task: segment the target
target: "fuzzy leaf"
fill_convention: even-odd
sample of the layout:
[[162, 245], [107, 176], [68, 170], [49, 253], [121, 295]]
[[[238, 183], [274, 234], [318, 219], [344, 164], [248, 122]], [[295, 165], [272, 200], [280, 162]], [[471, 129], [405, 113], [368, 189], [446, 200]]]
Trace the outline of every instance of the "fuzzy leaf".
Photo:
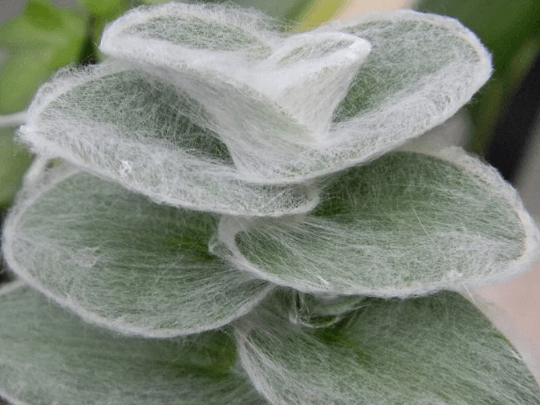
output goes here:
[[[262, 15], [230, 8], [171, 3], [163, 7], [135, 10], [115, 22], [106, 32], [100, 47], [102, 51], [114, 57], [124, 58], [136, 62], [173, 70], [177, 75], [202, 76], [208, 81], [238, 81], [237, 88], [246, 85], [267, 96], [312, 131], [322, 130], [331, 119], [332, 113], [346, 93], [349, 85], [370, 51], [369, 43], [356, 36], [340, 33], [303, 34], [280, 38], [275, 31], [270, 31], [271, 25]], [[245, 114], [249, 111], [244, 107], [235, 105], [236, 111], [228, 111], [229, 114]], [[198, 87], [191, 90], [193, 98], [202, 97]], [[227, 103], [219, 102], [221, 108], [227, 108]]]
[[536, 256], [540, 238], [534, 223], [524, 209], [515, 191], [493, 170], [459, 150], [446, 151], [445, 160], [429, 156], [404, 152], [387, 154], [369, 165], [355, 168], [328, 182], [323, 195], [323, 201], [311, 215], [282, 219], [258, 219], [251, 222], [235, 218], [224, 218], [220, 226], [220, 238], [225, 246], [215, 246], [216, 252], [231, 260], [238, 267], [277, 284], [308, 292], [375, 295], [384, 297], [423, 294], [441, 289], [459, 288], [463, 283], [480, 284], [509, 277], [526, 270]]
[[358, 404], [365, 405], [475, 405], [479, 404], [506, 405], [540, 404], [540, 391], [532, 375], [517, 352], [511, 345], [472, 304], [456, 293], [445, 292], [427, 297], [403, 300], [368, 299], [365, 306], [334, 327], [323, 329], [310, 329], [294, 327], [286, 319], [275, 314], [270, 303], [256, 316], [250, 315], [239, 323], [237, 332], [241, 362], [258, 391], [274, 405]]
[[491, 71], [490, 56], [475, 36], [456, 20], [407, 10], [367, 14], [356, 19], [339, 21], [314, 31], [318, 32], [337, 31], [356, 35], [370, 42], [372, 49], [365, 63], [360, 69], [348, 93], [334, 113], [334, 121], [324, 147], [324, 152], [318, 164], [302, 170], [306, 177], [334, 172], [359, 163], [365, 163], [442, 123], [456, 113], [489, 78]]
[[131, 404], [176, 405], [200, 404], [217, 405], [235, 404], [242, 405], [262, 405], [266, 403], [235, 369], [236, 354], [233, 340], [225, 332], [211, 332], [187, 338], [160, 340], [122, 337], [87, 324], [51, 304], [41, 295], [26, 287], [11, 284], [0, 289], [0, 324], [9, 326], [0, 329], [0, 395], [16, 404], [48, 405], [52, 404], [63, 405], [77, 404], [84, 405], [102, 404], [115, 405]]
[[265, 282], [238, 271], [208, 253], [208, 244], [217, 226], [217, 219], [209, 215], [155, 204], [144, 197], [130, 192], [115, 184], [60, 166], [34, 178], [23, 191], [6, 222], [3, 240], [4, 255], [10, 268], [34, 287], [90, 322], [128, 334], [162, 337], [194, 333], [219, 327], [248, 312], [273, 288]]
[[[132, 69], [149, 72], [172, 88], [178, 88], [206, 112], [204, 126], [226, 145], [234, 166], [234, 176], [249, 184], [273, 184], [300, 183], [370, 160], [441, 123], [457, 111], [488, 78], [491, 70], [489, 56], [474, 35], [454, 20], [407, 11], [374, 15], [303, 34], [282, 36], [271, 21], [255, 12], [225, 6], [170, 3], [161, 6], [135, 9], [112, 24], [104, 34], [100, 49], [108, 55], [126, 61]], [[42, 125], [61, 126], [59, 116], [40, 117], [37, 109], [31, 116]], [[39, 150], [43, 134], [36, 125], [25, 137]], [[251, 208], [228, 213], [263, 216], [269, 213]], [[104, 175], [103, 162], [96, 162], [86, 168]], [[87, 150], [104, 150], [96, 139], [89, 139]], [[274, 211], [276, 215], [294, 212], [294, 208]], [[151, 193], [146, 193], [164, 202], [171, 199]], [[209, 208], [226, 214], [228, 209]], [[86, 103], [81, 95], [76, 104]], [[115, 161], [114, 172], [122, 162]]]
[[[179, 24], [187, 33], [178, 41], [178, 36], [169, 33], [161, 15], [172, 13], [170, 8], [136, 11], [111, 26], [101, 45], [104, 52], [136, 62], [173, 70], [184, 75], [201, 77], [200, 70], [213, 73], [201, 81], [208, 87], [229, 77], [267, 96], [307, 128], [307, 136], [302, 136], [298, 130], [286, 135], [273, 134], [271, 143], [262, 141], [268, 138], [266, 123], [260, 119], [261, 136], [254, 130], [249, 131], [252, 145], [234, 143], [234, 138], [220, 132], [229, 126], [236, 137], [244, 132], [242, 126], [227, 117], [258, 117], [247, 108], [249, 101], [239, 104], [236, 100], [250, 98], [249, 94], [231, 97], [233, 108], [219, 98], [215, 103], [226, 113], [219, 117], [218, 133], [223, 137], [237, 162], [241, 162], [250, 181], [261, 182], [296, 182], [334, 172], [359, 163], [364, 163], [445, 121], [464, 105], [488, 78], [491, 72], [490, 57], [475, 36], [456, 21], [446, 18], [407, 11], [370, 15], [281, 40], [255, 15], [237, 15], [235, 9], [205, 8], [187, 5], [174, 6], [176, 21], [194, 13], [206, 22], [205, 36], [194, 35], [191, 25]], [[313, 54], [306, 49], [324, 49], [327, 45], [325, 35], [335, 35], [330, 59], [339, 60], [340, 46], [336, 43], [354, 43], [353, 37], [364, 38], [371, 43], [372, 50], [363, 66], [367, 53], [358, 54], [354, 63], [341, 61], [337, 70], [324, 64], [323, 74], [310, 75], [307, 66], [317, 65], [305, 55]], [[296, 77], [272, 62], [287, 46], [288, 41], [299, 43], [293, 54], [298, 60], [294, 67], [312, 79], [308, 84], [298, 75], [295, 86], [285, 84], [287, 77]], [[213, 94], [233, 91], [201, 91], [202, 83], [198, 82], [187, 91], [204, 105], [211, 105]], [[218, 34], [223, 27], [235, 26], [244, 36], [232, 39]], [[271, 54], [250, 52], [252, 40], [260, 50], [264, 42], [274, 45]], [[344, 48], [350, 54], [355, 45], [348, 45]], [[202, 39], [195, 48], [189, 41]], [[222, 45], [210, 32], [228, 43]], [[339, 42], [339, 32], [348, 34]], [[281, 85], [291, 90], [281, 92]]]
[[283, 37], [263, 15], [228, 7], [170, 3], [161, 7], [134, 10], [111, 25], [104, 34], [100, 49], [112, 57], [125, 59], [153, 72], [168, 72], [167, 80], [178, 85], [213, 114], [217, 121], [216, 130], [228, 146], [236, 164], [249, 181], [270, 182], [277, 176], [289, 176], [298, 169], [293, 166], [299, 155], [317, 154], [315, 143], [326, 131], [334, 110], [347, 92], [348, 87], [370, 51], [369, 43], [356, 36], [337, 32], [308, 33]]
[[[130, 189], [146, 195], [158, 202], [192, 209], [220, 212], [236, 215], [278, 215], [308, 211], [317, 204], [317, 196], [311, 187], [302, 185], [296, 187], [278, 186], [263, 186], [246, 184], [236, 168], [226, 146], [212, 130], [212, 118], [205, 108], [180, 89], [158, 78], [116, 62], [107, 63], [75, 73], [66, 72], [39, 92], [29, 113], [28, 124], [20, 129], [22, 138], [32, 145], [34, 151], [48, 156], [61, 157], [93, 173], [119, 183]], [[266, 120], [279, 127], [270, 115]]]
[[30, 155], [26, 152], [22, 146], [14, 142], [14, 137], [15, 127], [0, 127], [0, 207], [4, 207], [10, 204], [16, 192], [20, 188], [22, 176], [28, 167], [31, 161]]

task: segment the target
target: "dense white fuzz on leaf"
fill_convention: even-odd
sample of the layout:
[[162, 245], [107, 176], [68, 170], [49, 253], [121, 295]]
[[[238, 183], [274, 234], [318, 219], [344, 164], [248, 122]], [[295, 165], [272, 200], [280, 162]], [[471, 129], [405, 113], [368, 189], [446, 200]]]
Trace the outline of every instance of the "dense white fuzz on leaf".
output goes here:
[[225, 216], [220, 223], [220, 243], [213, 246], [214, 251], [240, 268], [272, 282], [306, 292], [322, 292], [338, 294], [361, 294], [388, 297], [427, 293], [442, 289], [460, 289], [464, 283], [478, 285], [511, 277], [527, 269], [537, 256], [540, 239], [538, 230], [525, 210], [514, 189], [502, 179], [496, 171], [458, 149], [452, 149], [439, 153], [439, 158], [415, 153], [398, 152], [385, 155], [369, 165], [354, 168], [337, 177], [328, 179], [323, 192], [323, 201], [312, 214], [275, 219], [247, 219]]
[[[333, 145], [336, 165], [347, 166], [349, 161], [364, 162], [402, 144], [406, 141], [422, 134], [445, 121], [458, 111], [488, 79], [492, 70], [490, 56], [476, 36], [457, 21], [446, 17], [419, 13], [407, 10], [400, 10], [389, 13], [375, 13], [363, 15], [356, 19], [338, 21], [316, 31], [339, 31], [360, 36], [372, 44], [372, 51], [357, 76], [347, 95], [335, 112], [333, 132], [335, 139]], [[337, 158], [345, 161], [339, 164]]]
[[272, 24], [259, 15], [227, 7], [178, 4], [168, 4], [159, 8], [136, 9], [112, 25], [105, 33], [101, 49], [110, 56], [126, 59], [144, 69], [156, 70], [181, 87], [206, 108], [217, 121], [216, 130], [229, 148], [233, 160], [248, 181], [265, 183], [298, 182], [368, 161], [441, 123], [455, 113], [489, 77], [491, 70], [490, 57], [474, 35], [455, 20], [409, 11], [370, 15], [298, 35], [280, 36], [271, 31]]
[[[310, 33], [285, 37], [278, 35], [276, 24], [261, 14], [235, 8], [218, 5], [194, 5], [178, 3], [170, 3], [159, 7], [135, 9], [119, 19], [105, 31], [100, 48], [104, 53], [137, 63], [174, 71], [176, 80], [189, 80], [194, 76], [198, 76], [210, 82], [237, 80], [236, 87], [248, 86], [262, 93], [289, 113], [312, 132], [311, 136], [317, 136], [329, 123], [334, 110], [345, 95], [358, 69], [365, 60], [371, 48], [368, 42], [356, 36], [342, 33]], [[192, 95], [204, 104], [212, 103], [211, 97], [205, 97], [197, 87], [192, 89]], [[235, 131], [243, 129], [236, 122]], [[214, 102], [223, 109], [223, 104]]]
[[[0, 352], [0, 394], [15, 404], [42, 405], [92, 405], [97, 404], [120, 405], [192, 405], [196, 404], [221, 405], [263, 405], [267, 403], [257, 393], [236, 368], [236, 352], [233, 340], [225, 332], [209, 332], [191, 337], [161, 340], [123, 337], [84, 323], [70, 314], [54, 306], [41, 295], [24, 286], [14, 290], [8, 285], [0, 290]], [[6, 288], [14, 291], [5, 293]]]
[[426, 297], [403, 300], [366, 299], [362, 308], [330, 328], [316, 329], [295, 327], [274, 311], [284, 304], [270, 301], [237, 324], [237, 334], [241, 363], [259, 392], [275, 405], [348, 405], [480, 405], [529, 405], [540, 404], [540, 391], [522, 359], [512, 346], [473, 305], [456, 293], [443, 292]]
[[10, 268], [32, 286], [88, 321], [127, 334], [136, 334], [151, 337], [163, 337], [195, 333], [219, 327], [247, 313], [264, 298], [273, 287], [267, 283], [235, 269], [218, 258], [208, 253], [208, 244], [217, 229], [217, 219], [208, 214], [174, 208], [155, 204], [143, 196], [132, 193], [117, 185], [60, 165], [33, 178], [20, 195], [6, 222], [2, 244], [4, 255]]
[[287, 186], [264, 186], [247, 184], [234, 166], [227, 148], [209, 128], [211, 119], [204, 108], [183, 91], [144, 72], [135, 70], [123, 63], [113, 62], [76, 72], [64, 71], [54, 80], [40, 90], [30, 110], [28, 123], [21, 128], [21, 137], [35, 152], [46, 156], [61, 157], [94, 174], [117, 182], [130, 189], [148, 196], [159, 203], [196, 209], [242, 215], [280, 215], [285, 213], [306, 212], [318, 203], [316, 192], [309, 185]]
[[159, 7], [135, 9], [111, 25], [104, 34], [101, 49], [107, 54], [127, 61], [137, 69], [148, 71], [187, 93], [192, 102], [207, 111], [209, 120], [205, 125], [217, 134], [228, 149], [240, 177], [246, 181], [256, 183], [299, 182], [367, 161], [439, 124], [456, 112], [488, 78], [491, 70], [490, 57], [473, 34], [451, 19], [407, 11], [372, 15], [347, 23], [302, 34], [286, 36], [278, 33], [274, 22], [259, 14], [225, 6], [170, 3]]
[[[305, 181], [368, 161], [443, 122], [465, 104], [491, 73], [490, 58], [475, 36], [452, 19], [412, 12], [376, 14], [336, 26], [295, 35], [280, 34], [275, 23], [258, 13], [227, 6], [171, 3], [156, 7], [135, 9], [106, 29], [100, 48], [117, 62], [56, 79], [38, 94], [21, 137], [39, 153], [59, 156], [98, 175], [112, 179], [161, 203], [234, 215], [275, 216], [308, 212], [317, 202]], [[283, 183], [303, 183], [296, 189], [283, 188]], [[279, 185], [270, 189], [254, 185]]]

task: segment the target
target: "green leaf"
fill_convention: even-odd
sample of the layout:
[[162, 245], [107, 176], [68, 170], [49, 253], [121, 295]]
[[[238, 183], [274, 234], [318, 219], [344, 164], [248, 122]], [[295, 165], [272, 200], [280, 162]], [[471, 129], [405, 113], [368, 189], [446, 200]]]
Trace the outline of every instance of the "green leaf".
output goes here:
[[[125, 59], [154, 74], [158, 72], [168, 81], [182, 87], [192, 97], [202, 104], [217, 120], [215, 128], [229, 148], [238, 168], [251, 177], [250, 182], [267, 183], [298, 181], [298, 177], [319, 174], [312, 167], [320, 164], [320, 150], [328, 139], [327, 128], [336, 107], [345, 94], [358, 69], [369, 54], [370, 45], [359, 37], [338, 32], [322, 32], [282, 37], [272, 21], [254, 12], [221, 7], [171, 3], [157, 8], [134, 10], [108, 27], [99, 48], [110, 57]], [[299, 161], [298, 156], [310, 159], [306, 162]]]
[[62, 25], [62, 16], [60, 10], [56, 8], [53, 4], [45, 0], [28, 0], [24, 13], [33, 24], [42, 29], [47, 30], [55, 30], [57, 27]]
[[256, 315], [251, 315], [240, 322], [237, 331], [241, 363], [259, 392], [275, 405], [302, 404], [431, 405], [475, 405], [479, 404], [502, 405], [540, 404], [540, 390], [520, 356], [512, 346], [471, 303], [455, 293], [444, 292], [427, 297], [403, 300], [368, 299], [365, 306], [338, 324], [326, 329], [297, 328], [274, 312], [274, 305], [271, 301]]
[[326, 167], [333, 165], [343, 167], [368, 161], [440, 124], [457, 112], [488, 79], [491, 72], [490, 56], [474, 35], [455, 20], [433, 15], [417, 13], [407, 10], [401, 10], [387, 13], [371, 13], [353, 20], [336, 23], [322, 29], [335, 29], [362, 37], [371, 42], [372, 50], [366, 62], [360, 69], [354, 83], [334, 115], [335, 150], [324, 163]]
[[533, 221], [525, 211], [515, 191], [492, 169], [457, 150], [449, 152], [442, 159], [413, 153], [389, 153], [369, 165], [355, 168], [327, 182], [321, 203], [314, 212], [303, 217], [280, 219], [260, 219], [249, 221], [233, 218], [223, 218], [220, 227], [220, 240], [227, 247], [217, 246], [214, 250], [241, 268], [269, 281], [305, 292], [372, 295], [387, 297], [423, 294], [437, 290], [461, 288], [464, 283], [481, 284], [512, 276], [528, 269], [528, 265], [535, 259], [540, 237]]
[[79, 3], [82, 7], [95, 16], [100, 17], [104, 19], [108, 19], [112, 16], [118, 16], [129, 8], [129, 4], [128, 0], [79, 0]]
[[235, 369], [236, 353], [233, 340], [224, 332], [216, 331], [181, 339], [148, 339], [123, 337], [86, 324], [48, 302], [44, 297], [25, 286], [14, 284], [3, 287], [0, 291], [0, 324], [9, 326], [0, 329], [0, 395], [16, 404], [25, 402], [32, 405], [69, 404], [92, 405], [96, 403], [114, 405], [186, 405], [197, 404], [220, 405], [232, 404], [245, 405], [262, 405], [266, 403]]
[[17, 274], [33, 286], [89, 322], [128, 334], [163, 337], [196, 333], [222, 326], [250, 311], [273, 288], [269, 284], [236, 270], [208, 252], [208, 244], [215, 231], [217, 219], [207, 214], [173, 208], [156, 204], [143, 196], [130, 192], [118, 185], [60, 166], [35, 175], [21, 194], [6, 221], [2, 246], [8, 266]]
[[10, 204], [15, 194], [21, 186], [23, 174], [27, 169], [31, 161], [31, 158], [22, 145], [18, 144], [14, 141], [14, 134], [17, 127], [2, 127], [0, 131], [0, 207], [5, 207]]
[[52, 3], [44, 0], [32, 0], [27, 3], [24, 14], [16, 17], [0, 27], [0, 48], [8, 51], [9, 56], [0, 69], [0, 114], [12, 113], [26, 108], [37, 88], [57, 69], [78, 60], [86, 34], [86, 21], [79, 15], [69, 10], [56, 8]]
[[[105, 34], [101, 47], [105, 53], [140, 64], [142, 68], [171, 70], [170, 77], [188, 77], [178, 80], [190, 95], [211, 108], [220, 121], [217, 130], [220, 136], [228, 132], [250, 139], [251, 149], [236, 146], [233, 140], [225, 140], [235, 158], [252, 177], [248, 181], [261, 183], [300, 182], [369, 161], [438, 125], [458, 111], [487, 80], [491, 72], [490, 57], [474, 35], [455, 20], [403, 10], [390, 13], [378, 13], [320, 28], [302, 36], [278, 38], [266, 21], [255, 15], [235, 15], [233, 11], [185, 5], [167, 5], [148, 12], [136, 11], [111, 26]], [[322, 36], [344, 34], [342, 41], [350, 43], [344, 49], [351, 59], [339, 63], [338, 75], [315, 73], [307, 83], [299, 73], [295, 85], [286, 86], [283, 93], [273, 94], [291, 74], [272, 65], [273, 58], [290, 41], [302, 42], [306, 37], [307, 49], [324, 49]], [[300, 129], [283, 133], [274, 129], [246, 107], [249, 93], [238, 97], [222, 83], [230, 83], [237, 88], [246, 86], [264, 95], [304, 126], [305, 135]], [[362, 57], [352, 58], [353, 40], [344, 38], [365, 38], [371, 45], [371, 52], [361, 67]], [[209, 35], [194, 35], [193, 16], [204, 22], [205, 33], [215, 33], [224, 41], [217, 41]], [[271, 54], [253, 52], [253, 42], [274, 44]], [[223, 27], [234, 25], [245, 34], [231, 38], [221, 34]], [[295, 67], [300, 72], [309, 72], [309, 58], [300, 57]], [[172, 19], [171, 10], [175, 10], [176, 30], [166, 29], [165, 16]], [[259, 123], [243, 136], [245, 117], [249, 123], [258, 119]], [[217, 99], [214, 95], [226, 93], [228, 100], [240, 99], [242, 103]], [[299, 46], [293, 55], [311, 55]], [[235, 51], [243, 41], [246, 45], [244, 53]], [[176, 33], [179, 29], [184, 35], [179, 43]], [[197, 77], [197, 85], [188, 86], [193, 77]], [[204, 43], [191, 43], [202, 38]]]
[[[302, 185], [293, 187], [283, 186], [263, 186], [246, 184], [234, 165], [228, 149], [214, 131], [213, 117], [206, 109], [182, 90], [159, 78], [131, 68], [120, 62], [98, 65], [78, 73], [61, 75], [37, 95], [21, 136], [33, 146], [35, 150], [48, 155], [61, 157], [100, 176], [110, 179], [163, 203], [195, 209], [245, 215], [280, 215], [284, 213], [305, 212], [313, 208], [317, 201], [311, 187]], [[281, 128], [270, 111], [264, 120], [285, 133], [294, 124], [284, 120]], [[217, 99], [228, 103], [229, 108], [234, 109], [236, 105], [225, 97], [230, 94], [225, 89]], [[253, 103], [248, 107], [266, 114], [264, 107]], [[246, 137], [251, 126], [246, 123]], [[197, 85], [197, 80], [193, 79], [190, 84]]]
[[[271, 28], [271, 24], [263, 15], [250, 11], [239, 9], [230, 9], [226, 11], [222, 8], [202, 5], [193, 5], [175, 2], [156, 7], [135, 9], [114, 23], [107, 31], [100, 46], [103, 51], [114, 56], [147, 61], [150, 56], [143, 53], [144, 47], [148, 45], [148, 41], [154, 41], [162, 47], [170, 48], [175, 46], [185, 50], [203, 50], [235, 52], [253, 57], [263, 57], [271, 53], [271, 46], [265, 40], [265, 32]], [[175, 58], [189, 64], [189, 57], [185, 55], [168, 55]], [[242, 26], [240, 18], [245, 20]]]
[[41, 84], [46, 81], [50, 77], [54, 70], [49, 67], [53, 64], [54, 56], [49, 50], [37, 51], [19, 52], [16, 56], [6, 59], [0, 67], [0, 114], [11, 114], [26, 109], [30, 101]]

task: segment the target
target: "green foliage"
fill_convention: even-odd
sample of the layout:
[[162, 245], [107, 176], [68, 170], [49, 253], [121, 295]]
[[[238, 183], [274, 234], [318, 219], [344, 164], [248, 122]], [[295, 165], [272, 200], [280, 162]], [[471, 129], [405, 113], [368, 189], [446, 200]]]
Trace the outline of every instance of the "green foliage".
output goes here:
[[71, 63], [77, 62], [86, 36], [86, 22], [83, 17], [67, 9], [59, 9], [46, 0], [29, 0], [22, 15], [16, 17], [0, 27], [0, 48], [8, 51], [8, 58], [0, 69], [0, 114], [8, 114], [26, 109], [37, 88], [56, 70]]
[[477, 153], [486, 154], [496, 126], [504, 116], [508, 105], [540, 52], [540, 2], [533, 0], [514, 1], [510, 0], [419, 0], [414, 7], [421, 11], [446, 15], [456, 18], [478, 35], [487, 47], [493, 54], [495, 72], [490, 84], [477, 96], [478, 100], [469, 106], [475, 131], [471, 147]]
[[[259, 391], [273, 404], [359, 404], [366, 405], [437, 404], [452, 405], [473, 404], [508, 405], [539, 404], [540, 398], [534, 379], [516, 358], [514, 350], [509, 343], [472, 304], [458, 294], [445, 292], [426, 297], [403, 300], [394, 299], [386, 300], [367, 298], [363, 307], [330, 328], [322, 329], [293, 328], [287, 318], [276, 315], [273, 302], [269, 301], [259, 309], [259, 313], [241, 321], [240, 358]], [[520, 379], [512, 381], [509, 375], [521, 375]], [[489, 380], [484, 380], [484, 373], [491, 374]]]
[[[0, 344], [2, 360], [0, 364], [0, 394], [17, 403], [21, 400], [32, 405], [68, 404], [93, 405], [100, 402], [114, 405], [129, 404], [182, 405], [202, 404], [209, 405], [231, 404], [246, 405], [262, 405], [266, 403], [255, 391], [249, 382], [235, 370], [236, 354], [234, 341], [226, 331], [210, 332], [205, 334], [173, 339], [146, 339], [138, 337], [124, 337], [86, 324], [65, 311], [52, 305], [40, 294], [26, 287], [22, 287], [10, 293], [0, 295], [0, 323], [11, 327], [0, 329]], [[17, 387], [19, 392], [11, 394], [5, 387]], [[32, 365], [20, 368], [22, 364]]]
[[[6, 220], [2, 236], [2, 251], [9, 269], [20, 279], [0, 289], [0, 394], [15, 403], [140, 405], [145, 404], [272, 405], [540, 405], [540, 390], [521, 355], [460, 292], [524, 272], [539, 255], [540, 233], [514, 190], [496, 171], [458, 148], [423, 153], [394, 150], [440, 124], [461, 108], [489, 78], [492, 61], [479, 40], [455, 20], [406, 10], [363, 16], [301, 34], [283, 34], [284, 25], [255, 11], [220, 5], [170, 3], [132, 10], [103, 31], [100, 49], [108, 60], [96, 66], [65, 69], [36, 94], [18, 136], [39, 156]], [[100, 26], [126, 5], [87, 0], [82, 3], [89, 13], [88, 38], [100, 36]], [[56, 26], [57, 10], [40, 1], [26, 16], [41, 31]], [[16, 116], [3, 119], [12, 126]]]
[[14, 135], [15, 127], [5, 127], [0, 129], [0, 209], [4, 208], [10, 205], [13, 197], [20, 187], [23, 175], [31, 161], [30, 156], [23, 146], [15, 143], [13, 135]]

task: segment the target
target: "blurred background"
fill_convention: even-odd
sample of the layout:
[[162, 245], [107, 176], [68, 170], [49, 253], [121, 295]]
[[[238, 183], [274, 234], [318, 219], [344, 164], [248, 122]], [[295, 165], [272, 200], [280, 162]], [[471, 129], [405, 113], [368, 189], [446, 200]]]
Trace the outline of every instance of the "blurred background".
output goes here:
[[[408, 8], [455, 17], [477, 34], [492, 53], [495, 71], [491, 80], [460, 113], [427, 136], [427, 141], [447, 145], [460, 145], [481, 156], [500, 171], [503, 176], [518, 188], [526, 206], [538, 222], [540, 218], [540, 0], [273, 0], [232, 0], [236, 4], [257, 8], [275, 17], [291, 21], [295, 30], [308, 30], [335, 18], [345, 18], [362, 13], [400, 8]], [[20, 117], [12, 115], [26, 110], [37, 88], [58, 69], [69, 64], [92, 64], [102, 59], [97, 47], [104, 26], [130, 8], [138, 5], [165, 2], [161, 0], [0, 0], [0, 122], [5, 122], [0, 127], [0, 222], [8, 210], [32, 157], [13, 138]], [[488, 302], [486, 312], [496, 308], [510, 316], [513, 325], [499, 323], [500, 327], [525, 350], [529, 350], [540, 359], [540, 264], [535, 270], [518, 279], [500, 286], [475, 291]], [[0, 266], [0, 282], [6, 282], [9, 276]]]

